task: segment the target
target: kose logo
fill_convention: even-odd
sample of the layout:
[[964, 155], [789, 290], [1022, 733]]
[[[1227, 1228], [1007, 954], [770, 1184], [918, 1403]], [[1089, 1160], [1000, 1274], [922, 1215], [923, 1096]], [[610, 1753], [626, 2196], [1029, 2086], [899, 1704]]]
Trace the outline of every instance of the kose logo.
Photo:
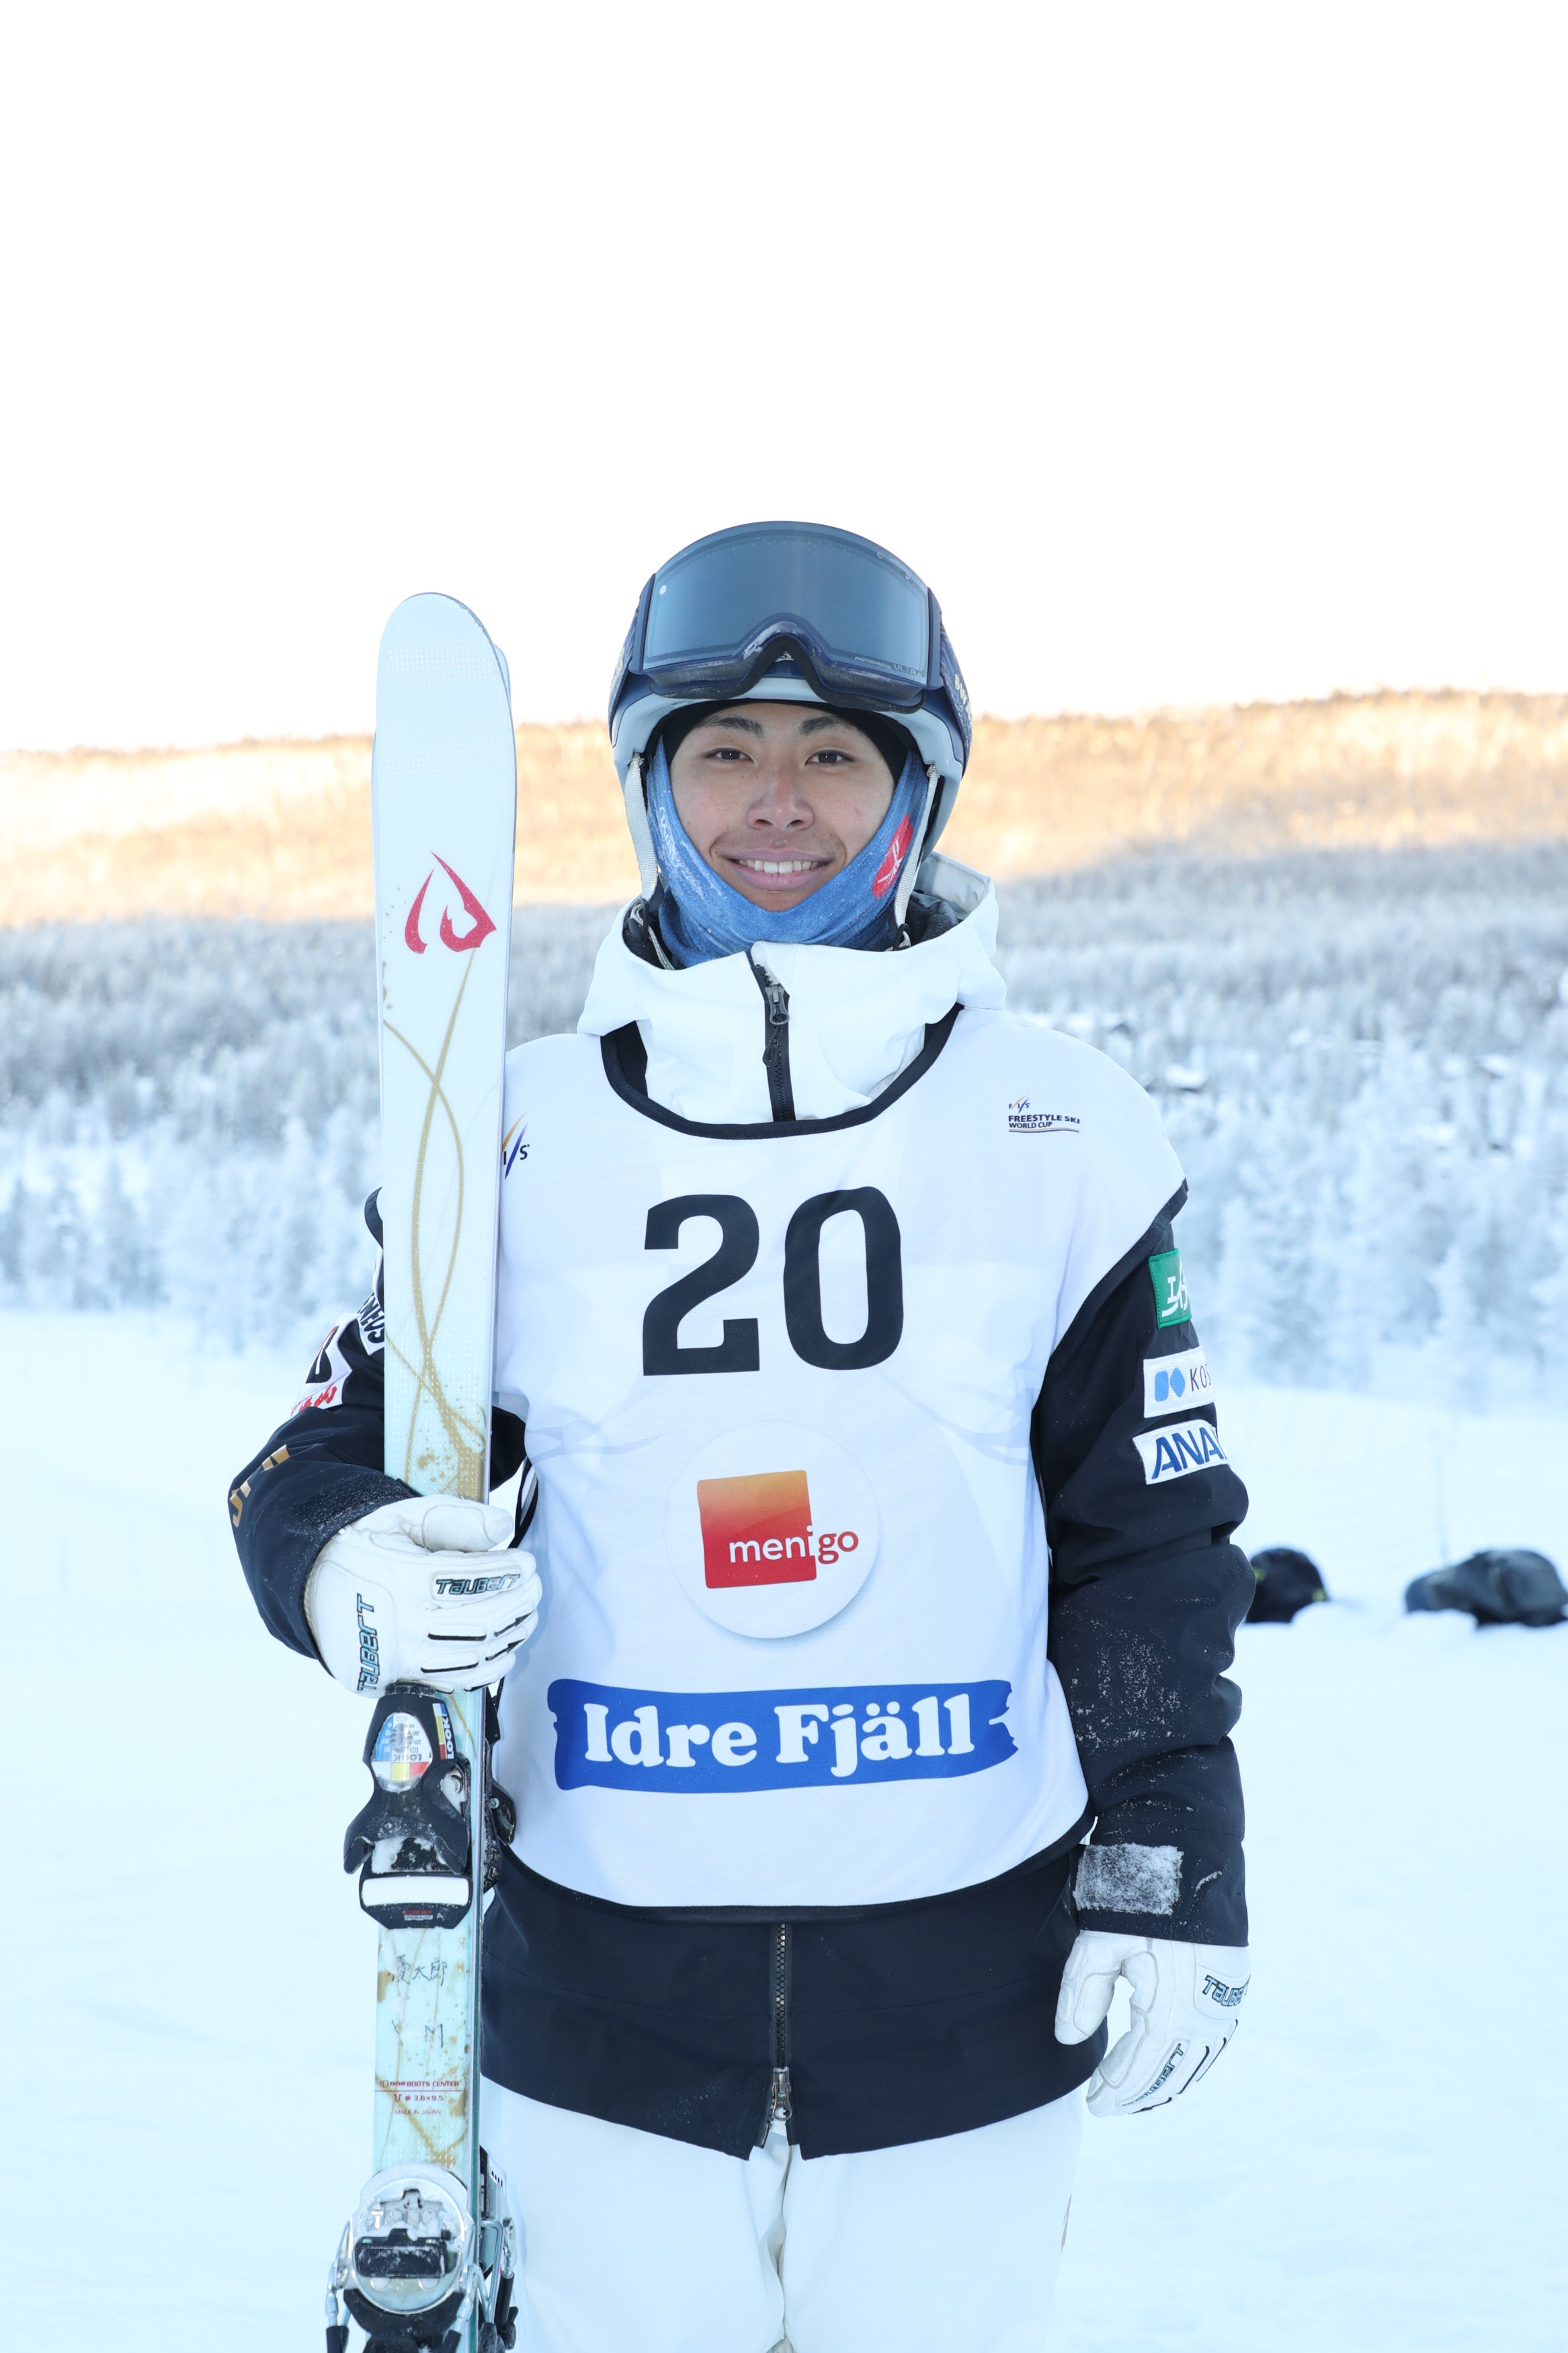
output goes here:
[[806, 1472], [799, 1470], [697, 1481], [697, 1494], [703, 1550], [705, 1585], [710, 1589], [815, 1581], [819, 1563], [826, 1568], [859, 1547], [857, 1530], [818, 1531], [814, 1527]]
[[1204, 1349], [1196, 1347], [1178, 1353], [1143, 1360], [1143, 1413], [1147, 1419], [1165, 1418], [1191, 1406], [1212, 1402], [1215, 1388]]

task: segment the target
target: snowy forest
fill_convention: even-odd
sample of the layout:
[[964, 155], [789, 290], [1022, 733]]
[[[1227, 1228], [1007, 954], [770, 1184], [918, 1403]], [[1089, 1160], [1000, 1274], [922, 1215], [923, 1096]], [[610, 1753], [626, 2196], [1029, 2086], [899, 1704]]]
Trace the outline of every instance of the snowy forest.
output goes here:
[[[1481, 1406], [1489, 1389], [1556, 1396], [1568, 1387], [1568, 845], [1300, 854], [1231, 863], [1140, 859], [1002, 890], [1001, 944], [1012, 1005], [1100, 1046], [1155, 1094], [1192, 1187], [1180, 1231], [1204, 1336], [1229, 1373], [1298, 1386], [1398, 1389]], [[377, 1178], [377, 1097], [373, 946], [368, 924], [148, 921], [0, 932], [0, 1303], [43, 1309], [172, 1305], [238, 1346], [251, 1336], [298, 1341], [363, 1293], [372, 1260], [361, 1205]], [[515, 917], [510, 1029], [513, 1041], [574, 1025], [608, 910], [536, 907]]]

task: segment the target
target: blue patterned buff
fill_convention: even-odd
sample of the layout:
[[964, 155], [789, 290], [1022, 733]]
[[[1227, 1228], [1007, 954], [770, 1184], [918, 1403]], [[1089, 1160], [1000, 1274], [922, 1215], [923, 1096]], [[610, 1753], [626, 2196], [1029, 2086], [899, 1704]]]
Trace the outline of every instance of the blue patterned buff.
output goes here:
[[710, 866], [693, 845], [677, 813], [666, 751], [661, 741], [655, 748], [646, 793], [649, 827], [666, 895], [659, 908], [659, 928], [673, 958], [688, 966], [773, 941], [878, 951], [891, 945], [897, 885], [924, 812], [927, 776], [913, 753], [907, 758], [886, 815], [873, 839], [832, 879], [795, 907], [773, 912], [753, 905]]

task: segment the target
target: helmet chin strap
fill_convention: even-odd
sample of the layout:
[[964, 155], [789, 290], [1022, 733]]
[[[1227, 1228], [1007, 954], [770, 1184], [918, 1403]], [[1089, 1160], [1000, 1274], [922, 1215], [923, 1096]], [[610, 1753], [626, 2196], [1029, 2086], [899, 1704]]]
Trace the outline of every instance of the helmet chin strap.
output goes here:
[[939, 784], [939, 775], [935, 763], [926, 766], [927, 787], [923, 808], [900, 874], [894, 903], [894, 932], [901, 932], [905, 923], [909, 903], [914, 889]]
[[624, 783], [623, 791], [626, 819], [638, 862], [642, 895], [646, 899], [651, 898], [658, 885], [659, 871], [647, 812], [643, 772], [644, 755], [639, 753], [630, 762]]

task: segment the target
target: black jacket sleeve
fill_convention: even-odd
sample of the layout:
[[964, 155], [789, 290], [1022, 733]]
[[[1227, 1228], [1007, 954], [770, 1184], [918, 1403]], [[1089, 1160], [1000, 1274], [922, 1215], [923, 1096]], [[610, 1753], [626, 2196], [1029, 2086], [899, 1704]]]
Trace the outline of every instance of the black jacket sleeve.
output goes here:
[[[384, 1472], [384, 1267], [378, 1254], [374, 1287], [355, 1315], [331, 1326], [307, 1374], [303, 1393], [292, 1412], [233, 1480], [227, 1503], [243, 1572], [266, 1626], [280, 1641], [308, 1656], [316, 1656], [302, 1607], [305, 1586], [317, 1556], [332, 1534], [391, 1500], [414, 1494], [415, 1489]], [[491, 1481], [504, 1485], [524, 1461], [524, 1429], [518, 1418], [498, 1409], [491, 1418]], [[382, 1237], [378, 1195], [366, 1202], [365, 1221], [378, 1245]]]
[[[1144, 1360], [1194, 1349], [1198, 1338], [1189, 1321], [1161, 1325], [1152, 1258], [1175, 1249], [1171, 1222], [1185, 1198], [1184, 1186], [1138, 1243], [1095, 1287], [1052, 1356], [1033, 1419], [1033, 1447], [1052, 1554], [1049, 1649], [1069, 1710], [1097, 1824], [1079, 1867], [1074, 1897], [1084, 1926], [1233, 1946], [1247, 1941], [1242, 1858], [1243, 1813], [1237, 1761], [1228, 1736], [1239, 1714], [1240, 1694], [1224, 1673], [1256, 1583], [1245, 1556], [1227, 1540], [1247, 1512], [1246, 1490], [1222, 1456], [1172, 1474], [1169, 1451], [1148, 1468], [1134, 1438], [1173, 1430], [1172, 1418], [1145, 1419]], [[1217, 1426], [1213, 1404], [1197, 1404], [1184, 1419]]]

